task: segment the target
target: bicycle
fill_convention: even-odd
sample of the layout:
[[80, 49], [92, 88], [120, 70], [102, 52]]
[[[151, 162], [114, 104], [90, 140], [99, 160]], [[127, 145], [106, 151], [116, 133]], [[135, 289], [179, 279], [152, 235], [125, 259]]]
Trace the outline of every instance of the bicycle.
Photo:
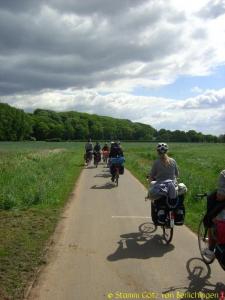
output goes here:
[[[223, 245], [218, 243], [217, 237], [216, 224], [213, 224], [211, 231], [212, 237], [216, 242], [214, 249], [214, 253], [215, 255], [210, 257], [206, 255], [205, 251], [209, 246], [208, 242], [209, 242], [208, 234], [209, 228], [204, 225], [204, 215], [199, 222], [198, 231], [198, 244], [201, 256], [204, 262], [208, 265], [213, 263], [216, 257], [218, 261], [223, 270], [225, 270], [225, 254], [224, 255], [224, 261], [220, 260], [220, 255], [223, 255], [223, 251], [225, 253], [225, 244]], [[204, 194], [197, 194], [195, 197], [200, 199], [207, 198], [208, 194], [206, 193], [202, 193]]]

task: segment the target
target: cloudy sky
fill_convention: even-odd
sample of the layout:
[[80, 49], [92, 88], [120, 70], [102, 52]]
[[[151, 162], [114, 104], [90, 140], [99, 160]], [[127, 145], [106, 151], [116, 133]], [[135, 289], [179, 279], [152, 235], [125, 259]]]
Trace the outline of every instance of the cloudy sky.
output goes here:
[[73, 110], [128, 119], [149, 124], [158, 129], [163, 128], [174, 130], [194, 130], [218, 135], [225, 132], [225, 0], [74, 0], [0, 0], [0, 101], [31, 112], [38, 107], [60, 111]]

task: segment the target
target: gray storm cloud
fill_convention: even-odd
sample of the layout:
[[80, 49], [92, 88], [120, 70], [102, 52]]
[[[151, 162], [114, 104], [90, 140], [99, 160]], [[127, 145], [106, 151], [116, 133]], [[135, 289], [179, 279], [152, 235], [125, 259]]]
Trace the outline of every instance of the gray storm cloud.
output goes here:
[[[181, 74], [194, 73], [189, 59], [192, 55], [192, 63], [198, 65], [199, 58], [209, 53], [209, 46], [198, 51], [198, 56], [195, 50], [198, 46], [198, 41], [191, 51], [188, 47], [189, 39], [195, 36], [201, 36], [201, 40], [207, 38], [206, 29], [201, 25], [197, 26], [190, 31], [187, 24], [188, 20], [184, 12], [176, 10], [170, 5], [170, 1], [139, 0], [115, 1], [90, 0], [86, 1], [59, 0], [38, 1], [9, 1], [0, 1], [0, 61], [1, 65], [0, 74], [0, 95], [37, 91], [44, 89], [62, 89], [73, 87], [78, 89], [99, 87], [99, 85], [110, 86], [115, 82], [121, 81], [121, 87], [126, 86], [130, 91], [137, 85], [158, 86], [163, 82], [170, 82]], [[138, 68], [129, 72], [130, 68], [135, 62]], [[206, 66], [210, 67], [209, 59]], [[212, 48], [212, 56], [215, 56]], [[201, 67], [196, 66], [196, 70]]]

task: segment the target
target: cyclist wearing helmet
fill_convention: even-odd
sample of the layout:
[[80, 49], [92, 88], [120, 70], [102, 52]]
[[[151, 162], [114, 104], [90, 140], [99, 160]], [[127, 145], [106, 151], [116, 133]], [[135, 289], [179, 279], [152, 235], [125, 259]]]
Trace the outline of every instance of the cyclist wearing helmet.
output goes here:
[[[159, 143], [156, 149], [159, 157], [153, 164], [150, 172], [148, 176], [151, 182], [149, 191], [148, 196], [151, 200], [156, 200], [153, 208], [153, 201], [152, 204], [152, 219], [155, 224], [159, 223], [160, 224], [165, 224], [165, 199], [161, 196], [168, 196], [172, 199], [177, 199], [177, 189], [176, 191], [177, 181], [176, 179], [179, 175], [179, 173], [176, 161], [172, 158], [167, 155], [168, 147], [167, 143]], [[183, 209], [180, 213], [181, 214], [177, 220], [177, 224], [182, 225], [184, 219], [184, 215], [183, 202], [179, 207]]]
[[149, 175], [151, 180], [158, 181], [172, 180], [172, 181], [176, 182], [176, 179], [179, 175], [179, 173], [176, 161], [172, 158], [170, 158], [167, 154], [168, 149], [168, 145], [165, 143], [159, 143], [156, 149], [158, 153], [159, 157], [153, 164], [152, 168]]

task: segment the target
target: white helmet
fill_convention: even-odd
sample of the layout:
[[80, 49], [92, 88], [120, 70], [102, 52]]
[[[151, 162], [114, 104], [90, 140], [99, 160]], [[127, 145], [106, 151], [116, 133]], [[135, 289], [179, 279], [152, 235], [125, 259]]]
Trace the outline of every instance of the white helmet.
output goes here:
[[165, 154], [168, 150], [168, 145], [165, 143], [159, 143], [157, 146], [157, 151], [162, 154]]

